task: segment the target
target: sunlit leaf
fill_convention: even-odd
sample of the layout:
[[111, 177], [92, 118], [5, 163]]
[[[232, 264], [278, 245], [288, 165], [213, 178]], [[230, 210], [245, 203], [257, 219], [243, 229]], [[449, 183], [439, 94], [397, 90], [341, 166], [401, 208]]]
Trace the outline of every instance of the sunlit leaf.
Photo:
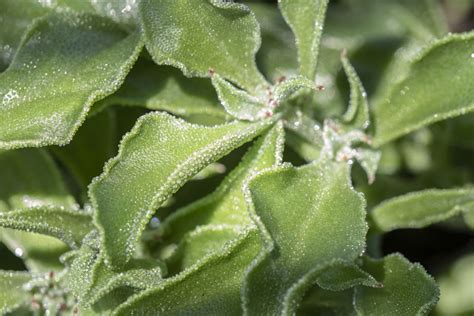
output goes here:
[[375, 131], [374, 144], [378, 146], [417, 129], [437, 121], [466, 113], [474, 109], [472, 93], [472, 82], [470, 78], [474, 77], [474, 62], [473, 53], [474, 33], [450, 35], [432, 44], [420, 55], [414, 60], [407, 75], [399, 82], [393, 85], [390, 95], [387, 99], [375, 105], [373, 115], [375, 122]]
[[46, 207], [38, 207], [25, 210], [13, 211], [0, 213], [0, 227], [9, 228], [34, 233], [42, 234], [58, 238], [72, 247], [78, 247], [85, 235], [93, 229], [92, 220], [90, 215], [82, 212], [66, 210], [64, 208]]
[[429, 276], [421, 265], [411, 263], [402, 256], [398, 254], [394, 254], [379, 260], [366, 259], [363, 269], [373, 275], [375, 279], [383, 284], [383, 288], [357, 287], [354, 297], [354, 305], [358, 314], [363, 315], [427, 315], [431, 309], [435, 306], [438, 300], [439, 291], [433, 278]]
[[163, 232], [162, 238], [168, 243], [175, 243], [182, 239], [185, 233], [196, 227], [206, 225], [226, 225], [239, 227], [243, 228], [251, 223], [244, 195], [243, 188], [246, 182], [253, 175], [263, 170], [277, 165], [281, 163], [284, 138], [282, 128], [279, 124], [258, 140], [242, 159], [240, 164], [225, 178], [220, 186], [210, 195], [194, 203], [175, 212], [164, 221], [160, 227]]
[[19, 44], [23, 34], [34, 19], [43, 15], [49, 12], [48, 8], [43, 7], [39, 1], [29, 0], [31, 1], [4, 0], [0, 0], [0, 6], [2, 9], [0, 12], [0, 19], [2, 26], [0, 29], [0, 72], [9, 65]]
[[355, 70], [348, 59], [344, 52], [341, 59], [345, 73], [349, 82], [350, 86], [350, 102], [347, 111], [343, 114], [343, 121], [351, 127], [361, 129], [365, 129], [369, 126], [370, 122], [369, 113], [369, 107], [367, 99], [367, 95], [363, 86]]
[[128, 261], [134, 249], [135, 244], [155, 210], [186, 182], [206, 166], [222, 157], [234, 149], [247, 142], [268, 128], [272, 121], [264, 121], [257, 123], [249, 123], [237, 122], [211, 127], [190, 124], [184, 121], [162, 113], [154, 113], [142, 117], [122, 142], [118, 156], [107, 164], [102, 175], [94, 181], [90, 188], [90, 197], [96, 210], [95, 218], [100, 228], [107, 258], [111, 264], [120, 265]]
[[242, 314], [240, 294], [246, 269], [258, 252], [261, 244], [255, 227], [243, 233], [235, 240], [227, 244], [222, 251], [210, 255], [183, 272], [171, 278], [166, 279], [159, 287], [147, 290], [133, 297], [118, 308], [115, 315], [146, 314], [154, 314], [159, 313], [169, 315], [180, 315], [184, 314], [205, 315]]
[[298, 56], [300, 73], [311, 80], [315, 79], [319, 51], [319, 47], [328, 0], [279, 0], [279, 6], [283, 16], [293, 31], [296, 39], [296, 45], [298, 49]]
[[269, 105], [267, 105], [265, 101], [251, 95], [245, 91], [236, 87], [217, 74], [213, 74], [211, 78], [221, 103], [229, 114], [236, 118], [243, 120], [254, 121], [265, 117], [267, 113], [271, 116], [271, 109]]
[[68, 143], [84, 119], [92, 104], [117, 90], [126, 75], [138, 56], [142, 45], [138, 34], [129, 35], [107, 20], [91, 15], [75, 15], [70, 13], [52, 15], [36, 21], [25, 36], [11, 65], [4, 73], [0, 74], [0, 96], [2, 100], [0, 111], [2, 122], [0, 129], [0, 148], [13, 148]]
[[241, 4], [216, 0], [194, 1], [186, 0], [178, 2], [163, 0], [156, 1], [144, 0], [139, 4], [139, 11], [147, 48], [157, 64], [166, 64], [178, 67], [188, 76], [209, 76], [209, 70], [214, 70], [225, 78], [230, 80], [249, 91], [255, 91], [259, 86], [266, 85], [266, 81], [256, 68], [254, 57], [260, 43], [259, 26], [252, 12], [245, 6]]
[[[364, 248], [367, 227], [365, 221], [364, 200], [351, 186], [349, 178], [349, 168], [347, 164], [322, 160], [300, 168], [286, 167], [278, 168], [258, 175], [249, 183], [250, 194], [254, 207], [254, 215], [262, 232], [265, 247], [249, 268], [244, 291], [244, 310], [251, 315], [293, 313], [305, 292], [314, 282], [320, 271], [336, 260], [353, 260], [361, 254]], [[332, 230], [336, 225], [340, 228], [336, 231]]]
[[389, 231], [402, 228], [418, 228], [425, 227], [434, 223], [440, 222], [466, 211], [472, 211], [474, 203], [474, 189], [466, 188], [461, 188], [457, 189], [435, 189], [413, 192], [388, 200], [375, 207], [371, 213], [371, 217], [378, 228], [384, 231]]

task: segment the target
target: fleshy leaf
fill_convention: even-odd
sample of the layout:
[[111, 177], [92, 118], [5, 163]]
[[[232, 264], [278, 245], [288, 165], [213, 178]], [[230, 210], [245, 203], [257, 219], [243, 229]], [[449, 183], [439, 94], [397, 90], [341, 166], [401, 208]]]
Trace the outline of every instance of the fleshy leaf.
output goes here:
[[[12, 210], [26, 210], [36, 207], [46, 207], [63, 208], [69, 210], [74, 210], [78, 208], [74, 200], [67, 192], [59, 172], [47, 152], [41, 149], [21, 149], [10, 151], [0, 151], [0, 202], [5, 208], [1, 212], [7, 213]], [[35, 234], [7, 229], [1, 229], [3, 242], [15, 253], [23, 259], [29, 269], [34, 271], [55, 269], [60, 266], [58, 256], [67, 249], [66, 245], [54, 238]]]
[[366, 172], [369, 184], [371, 184], [375, 181], [375, 177], [381, 157], [380, 151], [370, 149], [362, 148], [357, 148], [355, 156], [356, 159], [364, 170]]
[[226, 177], [222, 183], [212, 194], [185, 207], [170, 215], [162, 224], [160, 228], [163, 232], [162, 238], [166, 241], [166, 244], [175, 243], [182, 239], [185, 233], [198, 226], [211, 225], [226, 225], [240, 227], [244, 227], [248, 225], [252, 222], [249, 216], [247, 208], [247, 204], [244, 196], [243, 187], [252, 175], [261, 171], [266, 168], [275, 166], [281, 163], [284, 140], [283, 129], [279, 123], [272, 129], [259, 139], [242, 159], [240, 164]]
[[474, 189], [467, 188], [465, 189], [460, 188], [458, 189], [434, 189], [408, 193], [408, 194], [393, 198], [382, 203], [373, 209], [371, 216], [374, 222], [379, 229], [383, 231], [389, 231], [402, 228], [421, 228], [442, 221], [466, 211], [471, 211], [474, 203]]
[[105, 99], [101, 102], [101, 106], [112, 105], [142, 106], [150, 109], [167, 111], [179, 116], [186, 117], [194, 115], [204, 115], [224, 119], [225, 113], [219, 104], [217, 96], [209, 80], [200, 78], [187, 78], [177, 69], [167, 66], [159, 66], [150, 61], [140, 58], [127, 77], [124, 83], [118, 91]]
[[431, 309], [435, 306], [438, 300], [439, 291], [433, 278], [428, 275], [422, 266], [417, 263], [413, 264], [397, 253], [386, 257], [380, 260], [366, 260], [363, 269], [373, 275], [377, 280], [383, 284], [383, 288], [357, 287], [354, 296], [354, 305], [358, 314], [363, 315], [427, 315]]
[[63, 208], [45, 207], [38, 207], [25, 210], [13, 211], [0, 213], [0, 227], [9, 228], [29, 232], [42, 234], [58, 238], [69, 245], [74, 248], [78, 247], [85, 235], [93, 229], [92, 220], [90, 215], [82, 212], [67, 210]]
[[310, 80], [315, 80], [319, 51], [319, 47], [328, 0], [279, 0], [279, 7], [285, 19], [295, 34], [296, 44], [298, 51], [298, 57], [300, 69], [300, 73]]
[[354, 288], [356, 286], [366, 286], [376, 288], [380, 288], [384, 286], [377, 281], [369, 274], [361, 269], [359, 266], [352, 262], [337, 261], [320, 272], [320, 276], [317, 278], [316, 285], [311, 288], [306, 294], [298, 309], [296, 315], [355, 315], [353, 304], [352, 305]]
[[371, 275], [364, 271], [358, 266], [352, 262], [336, 261], [321, 272], [320, 276], [317, 278], [316, 282], [318, 286], [326, 290], [337, 291], [345, 290], [358, 285], [380, 288], [384, 286], [376, 281]]
[[0, 71], [3, 71], [3, 68], [9, 65], [20, 42], [22, 35], [34, 19], [46, 14], [49, 10], [41, 5], [39, 1], [34, 1], [0, 0], [0, 6], [2, 9], [0, 12], [0, 19], [2, 26], [0, 29]]
[[221, 103], [229, 114], [236, 118], [243, 120], [254, 121], [265, 117], [266, 113], [272, 110], [265, 102], [256, 97], [249, 94], [247, 92], [236, 87], [217, 74], [213, 74], [211, 78]]
[[472, 90], [472, 79], [474, 75], [474, 59], [473, 54], [474, 32], [450, 35], [432, 44], [419, 56], [411, 63], [410, 70], [403, 80], [394, 85], [388, 98], [378, 104], [374, 105], [373, 117], [375, 121], [374, 145], [379, 146], [396, 138], [422, 127], [447, 118], [464, 114], [474, 109]]
[[345, 53], [343, 53], [341, 57], [343, 67], [348, 80], [350, 85], [350, 101], [349, 106], [343, 117], [344, 122], [353, 128], [365, 130], [370, 124], [369, 111], [369, 107], [367, 99], [367, 95], [363, 86], [355, 70], [349, 61]]
[[[133, 259], [123, 269], [115, 271], [111, 270], [104, 262], [103, 254], [95, 247], [98, 245], [98, 236], [96, 232], [92, 232], [84, 238], [84, 243], [80, 249], [66, 254], [62, 261], [66, 261], [69, 268], [66, 275], [66, 284], [68, 284], [81, 309], [89, 308], [93, 305], [97, 304], [99, 308], [104, 308], [106, 301], [110, 301], [115, 291], [121, 291], [121, 298], [124, 300], [129, 296], [141, 290], [155, 286], [162, 281], [163, 267], [160, 261], [152, 259]], [[101, 299], [105, 299], [104, 303]]]
[[[0, 96], [2, 100], [0, 111], [2, 122], [0, 129], [0, 148], [13, 148], [68, 143], [84, 119], [92, 104], [117, 90], [138, 56], [142, 46], [139, 34], [128, 35], [106, 19], [90, 15], [77, 15], [70, 13], [50, 15], [36, 21], [26, 34], [10, 67], [0, 75]], [[31, 108], [35, 109], [33, 116]]]
[[238, 227], [229, 225], [206, 225], [204, 226], [199, 226], [189, 233], [185, 235], [179, 244], [166, 261], [166, 263], [170, 270], [170, 274], [173, 275], [186, 269], [192, 266], [210, 254], [221, 251], [226, 243], [238, 237], [240, 230]]
[[237, 122], [211, 127], [190, 124], [182, 120], [163, 113], [152, 113], [141, 118], [130, 133], [123, 139], [118, 156], [107, 163], [102, 175], [94, 181], [90, 187], [90, 198], [96, 210], [95, 218], [101, 232], [108, 264], [121, 265], [127, 262], [134, 250], [134, 246], [155, 210], [185, 183], [207, 165], [219, 159], [234, 149], [249, 141], [269, 127], [272, 122], [267, 120], [257, 123], [249, 123]]
[[115, 314], [119, 315], [142, 314], [152, 314], [181, 315], [185, 314], [200, 315], [223, 315], [227, 314], [238, 315], [242, 313], [241, 306], [240, 293], [246, 269], [261, 248], [261, 243], [255, 228], [253, 228], [243, 233], [236, 239], [228, 243], [222, 251], [210, 255], [178, 275], [167, 279], [157, 287], [143, 292], [135, 296], [119, 307]]
[[257, 87], [266, 85], [266, 81], [256, 68], [255, 59], [255, 54], [260, 44], [260, 34], [258, 24], [252, 12], [245, 5], [218, 0], [206, 0], [198, 1], [184, 0], [179, 2], [163, 0], [143, 0], [138, 7], [147, 48], [154, 59], [156, 63], [177, 66], [188, 76], [209, 76], [209, 70], [214, 70], [225, 78], [250, 91], [255, 91]]
[[[361, 195], [355, 192], [350, 182], [348, 163], [335, 163], [328, 160], [321, 160], [299, 168], [289, 167], [282, 167], [257, 175], [249, 184], [249, 194], [254, 207], [254, 217], [260, 227], [265, 247], [249, 268], [244, 289], [244, 310], [248, 315], [276, 314], [290, 314], [294, 312], [305, 291], [314, 283], [321, 270], [337, 260], [354, 260], [364, 251], [367, 228], [365, 221], [365, 202]], [[337, 224], [338, 230], [333, 229]]]
[[26, 303], [29, 298], [28, 294], [23, 288], [24, 284], [31, 280], [31, 276], [28, 272], [8, 271], [0, 271], [0, 313], [5, 314], [9, 312]]
[[305, 88], [308, 89], [315, 89], [314, 83], [310, 80], [309, 80], [302, 76], [296, 76], [289, 78], [277, 83], [273, 89], [273, 93], [272, 95], [277, 104], [278, 105], [287, 99], [293, 94], [300, 90]]

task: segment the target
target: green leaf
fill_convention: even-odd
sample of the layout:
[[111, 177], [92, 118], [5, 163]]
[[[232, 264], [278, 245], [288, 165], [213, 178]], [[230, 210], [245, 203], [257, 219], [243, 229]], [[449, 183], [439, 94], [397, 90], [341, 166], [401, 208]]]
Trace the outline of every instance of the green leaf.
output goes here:
[[466, 210], [468, 211], [472, 210], [474, 202], [474, 189], [468, 188], [464, 189], [460, 188], [458, 189], [433, 189], [409, 193], [386, 201], [375, 207], [371, 213], [371, 217], [378, 228], [383, 231], [389, 231], [402, 228], [421, 228], [442, 221], [459, 214]]
[[58, 144], [62, 145], [68, 143], [84, 119], [92, 104], [117, 90], [126, 75], [138, 56], [142, 46], [139, 34], [128, 35], [105, 19], [90, 15], [75, 15], [71, 13], [53, 15], [37, 20], [27, 32], [11, 65], [4, 73], [0, 74], [0, 96], [2, 100], [0, 107], [0, 114], [4, 120], [0, 128], [0, 148], [12, 148]]
[[181, 315], [185, 314], [200, 315], [222, 315], [226, 314], [237, 315], [242, 313], [241, 307], [240, 294], [246, 269], [261, 248], [261, 243], [255, 228], [251, 228], [243, 233], [236, 239], [228, 243], [222, 251], [211, 254], [183, 272], [173, 277], [167, 279], [157, 287], [143, 292], [130, 299], [115, 311], [115, 315], [146, 314], [152, 314]]
[[255, 121], [263, 118], [268, 115], [271, 115], [273, 109], [262, 100], [247, 93], [247, 92], [236, 87], [217, 74], [213, 74], [211, 78], [221, 103], [224, 107], [227, 113], [238, 119], [242, 120]]
[[349, 61], [347, 57], [345, 51], [341, 57], [343, 68], [349, 82], [350, 86], [350, 101], [349, 106], [343, 117], [344, 122], [352, 128], [365, 130], [369, 126], [370, 122], [369, 111], [369, 105], [367, 99], [367, 94], [355, 70]]
[[320, 276], [317, 278], [316, 285], [311, 288], [306, 294], [297, 311], [296, 315], [355, 315], [353, 304], [352, 305], [354, 288], [356, 285], [378, 288], [384, 287], [370, 275], [364, 271], [357, 265], [352, 262], [340, 261], [336, 261], [321, 272]]
[[474, 60], [473, 56], [474, 32], [469, 33], [450, 35], [432, 44], [412, 62], [409, 72], [404, 79], [394, 85], [388, 98], [380, 103], [375, 105], [373, 115], [375, 122], [375, 128], [374, 145], [379, 146], [396, 138], [422, 127], [441, 120], [466, 113], [474, 109], [472, 93], [472, 86], [470, 78], [474, 77]]
[[358, 285], [366, 286], [378, 288], [383, 287], [383, 285], [376, 281], [371, 275], [364, 271], [358, 266], [352, 262], [336, 261], [320, 272], [320, 276], [316, 280], [317, 285], [323, 289], [334, 291], [342, 291]]
[[0, 213], [0, 227], [8, 228], [46, 235], [58, 238], [70, 246], [74, 248], [78, 247], [85, 235], [91, 231], [93, 227], [90, 215], [82, 212], [67, 210], [63, 208], [47, 207], [38, 207], [25, 210], [13, 211], [4, 213]]
[[41, 5], [39, 1], [34, 1], [0, 0], [0, 6], [2, 9], [0, 12], [0, 19], [2, 26], [0, 29], [0, 72], [9, 65], [19, 44], [23, 34], [31, 22], [36, 18], [48, 13], [49, 10]]
[[184, 0], [179, 2], [163, 0], [143, 0], [138, 7], [143, 31], [147, 48], [156, 63], [172, 65], [181, 69], [186, 76], [208, 76], [210, 71], [214, 70], [225, 78], [250, 91], [256, 91], [259, 86], [266, 86], [266, 81], [256, 68], [255, 59], [255, 54], [260, 44], [260, 34], [258, 24], [252, 12], [245, 5], [217, 0], [202, 0], [198, 1]]
[[26, 272], [8, 271], [0, 271], [0, 313], [5, 314], [9, 312], [26, 303], [29, 298], [28, 293], [23, 289], [23, 285], [32, 279], [30, 274]]
[[311, 80], [315, 80], [319, 51], [319, 47], [328, 0], [279, 0], [279, 6], [283, 16], [295, 35], [296, 43], [298, 50], [298, 57], [300, 73]]
[[66, 0], [69, 6], [76, 6], [80, 5], [83, 12], [86, 7], [91, 7], [91, 9], [87, 8], [87, 11], [92, 11], [97, 14], [102, 16], [107, 17], [120, 24], [130, 29], [136, 28], [135, 27], [137, 17], [138, 5], [138, 1], [132, 0], [114, 0], [102, 1], [90, 0], [82, 1], [70, 0]]
[[100, 174], [104, 164], [115, 153], [116, 141], [116, 117], [114, 112], [110, 111], [105, 111], [88, 118], [79, 129], [71, 142], [67, 146], [59, 147], [60, 146], [49, 147], [50, 151], [69, 169], [80, 188], [82, 189], [83, 193], [87, 191], [87, 185], [91, 182], [92, 178]]
[[170, 254], [169, 258], [166, 258], [166, 263], [170, 270], [170, 274], [174, 275], [189, 268], [210, 254], [222, 251], [226, 243], [238, 237], [241, 230], [238, 226], [224, 225], [214, 225], [210, 225], [200, 226], [185, 235], [174, 251]]
[[440, 300], [436, 308], [439, 315], [468, 315], [474, 313], [474, 301], [472, 300], [474, 293], [472, 282], [474, 278], [474, 256], [472, 253], [462, 257], [454, 262], [447, 272], [437, 279], [440, 287]]
[[[0, 151], [0, 204], [6, 207], [0, 212], [7, 213], [11, 210], [27, 210], [34, 207], [44, 207], [63, 208], [69, 210], [74, 210], [78, 208], [74, 200], [67, 192], [57, 169], [48, 153], [40, 149], [21, 149], [10, 151]], [[7, 229], [1, 229], [2, 241], [15, 253], [23, 258], [28, 268], [35, 271], [56, 269], [60, 267], [58, 256], [67, 249], [65, 244], [51, 237]]]
[[96, 210], [95, 219], [100, 229], [107, 259], [114, 265], [122, 265], [127, 262], [133, 252], [135, 244], [155, 210], [185, 183], [207, 165], [219, 159], [234, 149], [249, 141], [269, 127], [272, 122], [267, 120], [257, 123], [236, 122], [212, 127], [193, 125], [164, 113], [153, 113], [142, 117], [122, 142], [118, 156], [107, 163], [103, 174], [93, 182], [90, 188], [90, 198]]
[[250, 196], [254, 209], [254, 216], [260, 228], [265, 247], [249, 268], [244, 289], [244, 309], [247, 314], [254, 315], [271, 314], [293, 314], [304, 293], [313, 283], [323, 269], [337, 260], [354, 260], [364, 251], [367, 228], [365, 220], [365, 202], [361, 195], [353, 190], [349, 177], [349, 165], [345, 163], [335, 163], [328, 160], [321, 160], [299, 168], [289, 167], [282, 167], [257, 175], [249, 184]]
[[167, 217], [159, 228], [163, 233], [162, 237], [165, 241], [166, 245], [179, 242], [187, 232], [197, 227], [208, 225], [216, 226], [245, 227], [252, 223], [248, 212], [247, 205], [244, 195], [243, 188], [251, 176], [263, 170], [277, 165], [281, 163], [284, 140], [283, 130], [281, 124], [278, 124], [265, 135], [259, 138], [242, 159], [239, 165], [226, 177], [218, 188], [211, 194], [179, 210]]
[[354, 305], [356, 310], [359, 315], [427, 315], [431, 309], [435, 306], [438, 300], [439, 291], [433, 278], [428, 275], [422, 266], [417, 263], [413, 264], [397, 253], [378, 260], [367, 259], [363, 269], [373, 275], [377, 280], [383, 284], [383, 288], [357, 287], [354, 296]]
[[164, 110], [183, 117], [187, 117], [198, 114], [210, 116], [222, 119], [225, 119], [225, 111], [220, 107], [217, 96], [209, 80], [200, 78], [187, 78], [178, 70], [172, 67], [166, 66], [159, 66], [152, 62], [144, 59], [139, 59], [127, 77], [124, 83], [117, 92], [108, 97], [101, 102], [101, 106], [112, 105], [141, 106], [155, 110]]
[[305, 88], [313, 90], [316, 88], [313, 82], [301, 76], [295, 76], [281, 81], [276, 84], [273, 89], [272, 96], [277, 106], [283, 102], [295, 93]]
[[[104, 308], [108, 301], [112, 300], [117, 290], [121, 293], [120, 297], [124, 300], [129, 296], [141, 290], [155, 286], [161, 282], [164, 268], [160, 261], [153, 259], [133, 259], [122, 269], [114, 271], [109, 268], [104, 262], [104, 255], [96, 248], [98, 244], [98, 235], [95, 231], [86, 236], [84, 243], [79, 250], [67, 253], [63, 259], [69, 267], [66, 273], [65, 282], [70, 288], [74, 296], [78, 301], [81, 311], [92, 306], [99, 308]], [[116, 302], [116, 306], [121, 302]]]

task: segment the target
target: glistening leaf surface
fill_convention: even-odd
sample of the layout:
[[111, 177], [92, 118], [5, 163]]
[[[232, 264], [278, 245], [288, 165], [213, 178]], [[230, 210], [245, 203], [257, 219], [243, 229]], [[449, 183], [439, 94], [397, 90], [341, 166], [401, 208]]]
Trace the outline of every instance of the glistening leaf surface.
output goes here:
[[118, 308], [114, 315], [147, 314], [174, 315], [238, 315], [242, 314], [240, 294], [246, 269], [258, 252], [261, 246], [260, 239], [255, 227], [241, 234], [238, 238], [226, 244], [222, 251], [214, 253], [203, 259], [192, 267], [174, 277], [166, 279], [160, 286], [143, 292], [133, 297]]
[[279, 6], [283, 16], [295, 34], [296, 44], [298, 51], [298, 56], [300, 73], [311, 80], [315, 80], [316, 70], [319, 52], [319, 47], [328, 0], [279, 0]]
[[58, 238], [72, 247], [78, 247], [85, 235], [93, 229], [92, 220], [90, 215], [77, 211], [66, 210], [63, 208], [43, 207], [24, 210], [0, 213], [0, 227], [8, 228], [46, 235]]
[[2, 121], [0, 128], [0, 148], [12, 148], [58, 144], [64, 144], [70, 141], [73, 135], [84, 119], [92, 104], [117, 90], [139, 54], [142, 45], [139, 34], [128, 35], [108, 20], [91, 15], [77, 15], [70, 13], [50, 15], [35, 22], [26, 34], [10, 67], [0, 75], [0, 114]]
[[235, 122], [213, 127], [194, 125], [164, 113], [152, 113], [141, 118], [130, 133], [123, 139], [118, 156], [107, 164], [102, 175], [94, 181], [90, 188], [90, 198], [96, 210], [95, 219], [101, 230], [106, 256], [113, 264], [120, 265], [124, 263], [130, 258], [137, 240], [154, 211], [185, 183], [206, 166], [222, 157], [234, 149], [249, 141], [269, 127], [272, 122], [267, 120], [256, 123]]
[[458, 189], [451, 189], [439, 190], [433, 189], [409, 193], [386, 201], [375, 207], [371, 213], [371, 216], [377, 227], [383, 231], [389, 231], [402, 228], [420, 228], [442, 221], [459, 214], [464, 211], [472, 211], [474, 203], [474, 189], [464, 189], [460, 188]]
[[356, 310], [359, 315], [385, 315], [389, 316], [404, 315], [427, 315], [435, 305], [438, 299], [439, 291], [433, 278], [429, 276], [421, 265], [411, 263], [402, 256], [398, 254], [394, 254], [379, 260], [366, 259], [363, 269], [373, 275], [377, 280], [383, 284], [382, 288], [357, 287], [354, 296], [354, 305]]
[[9, 312], [23, 304], [25, 304], [28, 298], [27, 293], [23, 288], [23, 285], [32, 279], [30, 274], [26, 272], [8, 271], [0, 271], [0, 312], [3, 314]]
[[244, 289], [244, 309], [247, 315], [270, 315], [290, 314], [295, 312], [296, 306], [306, 290], [312, 285], [320, 272], [335, 260], [353, 260], [361, 254], [364, 249], [367, 227], [365, 220], [364, 199], [352, 188], [349, 177], [349, 166], [344, 163], [337, 163], [327, 160], [322, 160], [299, 168], [281, 167], [258, 175], [249, 183], [250, 197], [254, 207], [255, 219], [259, 224], [265, 247], [249, 268]]
[[259, 86], [266, 84], [265, 80], [256, 68], [255, 59], [255, 54], [260, 44], [260, 34], [258, 24], [252, 12], [245, 5], [217, 0], [201, 0], [197, 1], [187, 0], [178, 1], [158, 0], [143, 0], [138, 7], [147, 48], [157, 64], [166, 64], [178, 67], [188, 76], [207, 76], [211, 67], [225, 78], [230, 80], [249, 91], [254, 91]]
[[345, 53], [344, 52], [341, 59], [344, 71], [346, 75], [350, 85], [350, 100], [349, 105], [347, 110], [343, 116], [344, 122], [351, 127], [361, 129], [365, 129], [369, 126], [370, 122], [369, 113], [369, 105], [367, 99], [367, 95], [360, 79], [352, 65], [350, 63]]
[[284, 140], [282, 125], [278, 124], [255, 142], [255, 143], [242, 159], [240, 164], [226, 177], [218, 188], [211, 194], [177, 211], [168, 217], [162, 224], [161, 228], [164, 232], [163, 238], [167, 244], [172, 243], [177, 243], [189, 231], [199, 226], [214, 225], [225, 225], [243, 228], [252, 222], [249, 215], [246, 201], [244, 196], [243, 187], [250, 177], [266, 168], [275, 166], [281, 163]]
[[0, 0], [0, 6], [2, 9], [0, 12], [0, 19], [2, 26], [0, 29], [0, 72], [5, 67], [9, 65], [20, 42], [21, 37], [29, 25], [34, 19], [47, 13], [48, 9], [44, 7], [37, 1]]
[[394, 85], [388, 98], [374, 106], [373, 117], [375, 121], [375, 127], [374, 144], [379, 146], [396, 138], [429, 124], [474, 110], [474, 97], [472, 93], [474, 72], [474, 32], [462, 34], [450, 35], [434, 43], [417, 58], [413, 62], [408, 73], [404, 79]]

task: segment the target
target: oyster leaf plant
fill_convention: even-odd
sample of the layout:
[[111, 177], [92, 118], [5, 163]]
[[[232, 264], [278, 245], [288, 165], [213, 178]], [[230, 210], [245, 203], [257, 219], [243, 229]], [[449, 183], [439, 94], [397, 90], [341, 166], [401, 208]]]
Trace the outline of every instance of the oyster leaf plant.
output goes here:
[[[436, 308], [440, 295], [436, 280], [419, 264], [398, 253], [383, 255], [381, 240], [388, 231], [440, 225], [470, 233], [474, 228], [474, 166], [471, 159], [457, 169], [456, 152], [473, 157], [474, 64], [474, 32], [450, 34], [438, 1], [378, 1], [280, 0], [275, 4], [253, 1], [195, 0], [60, 0], [0, 0], [0, 238], [1, 244], [0, 313], [11, 315], [107, 315], [225, 315], [426, 315]], [[467, 268], [442, 276], [439, 313], [473, 313], [470, 286], [458, 286], [450, 279], [468, 272], [469, 255], [458, 261]]]

